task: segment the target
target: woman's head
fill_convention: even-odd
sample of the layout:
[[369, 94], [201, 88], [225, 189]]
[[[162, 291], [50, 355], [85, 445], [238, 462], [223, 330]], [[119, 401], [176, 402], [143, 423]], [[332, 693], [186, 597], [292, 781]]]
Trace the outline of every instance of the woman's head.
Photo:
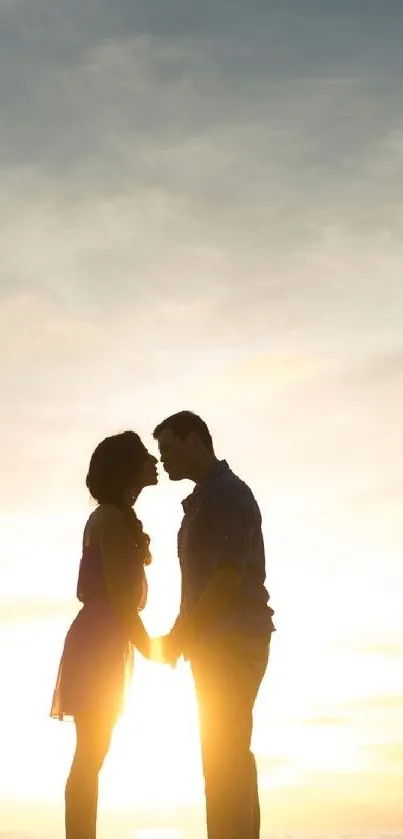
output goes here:
[[92, 455], [86, 480], [86, 484], [92, 496], [99, 504], [110, 503], [119, 506], [131, 506], [140, 491], [146, 486], [156, 484], [158, 480], [155, 457], [149, 453], [138, 435], [132, 431], [126, 431], [119, 434], [105, 438], [96, 448]]

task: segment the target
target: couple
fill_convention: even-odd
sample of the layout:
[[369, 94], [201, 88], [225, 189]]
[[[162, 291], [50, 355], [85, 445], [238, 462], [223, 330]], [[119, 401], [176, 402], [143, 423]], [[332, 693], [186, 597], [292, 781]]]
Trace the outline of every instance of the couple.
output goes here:
[[132, 430], [104, 439], [92, 454], [87, 479], [88, 489], [98, 505], [85, 524], [76, 596], [83, 606], [67, 633], [50, 714], [58, 719], [73, 718], [76, 726], [76, 748], [65, 792], [66, 839], [95, 839], [99, 773], [110, 746], [113, 728], [122, 709], [126, 687], [132, 675], [133, 646], [149, 659], [173, 665], [182, 654], [190, 662], [199, 709], [200, 734], [206, 801], [208, 839], [259, 839], [260, 819], [256, 765], [250, 750], [253, 706], [267, 665], [271, 634], [274, 628], [265, 585], [265, 560], [260, 511], [251, 491], [231, 470], [225, 460], [217, 460], [208, 426], [199, 416], [185, 410], [162, 421], [154, 431], [164, 469], [173, 481], [189, 479], [196, 484], [192, 494], [183, 501], [184, 515], [178, 536], [178, 549], [182, 578], [180, 611], [172, 629], [165, 637], [150, 639], [138, 613], [146, 604], [147, 590], [145, 567], [151, 562], [150, 541], [132, 507], [143, 488], [157, 483], [156, 459]]

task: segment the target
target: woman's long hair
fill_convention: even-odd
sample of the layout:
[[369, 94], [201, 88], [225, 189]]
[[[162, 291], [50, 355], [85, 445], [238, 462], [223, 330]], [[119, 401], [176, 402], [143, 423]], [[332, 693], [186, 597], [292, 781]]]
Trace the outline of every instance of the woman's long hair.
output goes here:
[[126, 431], [119, 434], [107, 437], [98, 444], [91, 457], [86, 481], [86, 485], [92, 497], [100, 504], [112, 504], [121, 509], [125, 516], [128, 525], [133, 533], [135, 546], [140, 550], [144, 564], [148, 565], [152, 561], [149, 547], [150, 539], [143, 529], [142, 523], [132, 508], [128, 508], [123, 503], [124, 494], [131, 485], [135, 483], [136, 477], [141, 471], [148, 455], [147, 450], [138, 435], [133, 431]]

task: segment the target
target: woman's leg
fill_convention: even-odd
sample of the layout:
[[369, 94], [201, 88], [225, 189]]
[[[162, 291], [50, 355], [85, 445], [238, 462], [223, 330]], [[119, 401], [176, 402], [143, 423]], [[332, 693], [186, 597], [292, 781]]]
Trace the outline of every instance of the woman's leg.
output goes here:
[[75, 717], [76, 735], [76, 748], [65, 791], [65, 819], [66, 839], [96, 839], [96, 825], [98, 790], [98, 779], [99, 773], [109, 749], [114, 725], [114, 720], [102, 714], [81, 713]]

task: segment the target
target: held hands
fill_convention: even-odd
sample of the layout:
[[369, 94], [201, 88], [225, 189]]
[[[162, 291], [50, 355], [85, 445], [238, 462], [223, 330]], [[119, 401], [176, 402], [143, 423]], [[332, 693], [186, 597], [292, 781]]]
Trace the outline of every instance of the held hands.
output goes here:
[[171, 632], [164, 636], [152, 640], [151, 643], [156, 645], [159, 657], [152, 659], [169, 664], [174, 667], [182, 654], [187, 658], [191, 655], [196, 646], [197, 640], [196, 628], [191, 620], [187, 620], [175, 625]]
[[188, 620], [177, 625], [166, 635], [150, 638], [143, 628], [144, 635], [141, 639], [141, 643], [136, 642], [136, 645], [142, 655], [151, 661], [175, 667], [179, 658], [184, 654], [188, 656], [194, 648], [195, 644], [195, 629]]
[[151, 660], [171, 665], [171, 667], [175, 667], [178, 660], [183, 654], [187, 656], [194, 647], [195, 637], [194, 629], [188, 620], [176, 624], [172, 630], [166, 635], [155, 638], [150, 640], [151, 646]]
[[178, 659], [182, 653], [180, 640], [177, 628], [173, 629], [168, 635], [152, 638], [151, 639], [140, 618], [136, 616], [131, 634], [131, 640], [142, 656], [151, 661], [175, 666]]
[[172, 667], [174, 667], [182, 653], [182, 651], [176, 631], [175, 630], [165, 635], [150, 639], [150, 660], [164, 664], [168, 664]]

